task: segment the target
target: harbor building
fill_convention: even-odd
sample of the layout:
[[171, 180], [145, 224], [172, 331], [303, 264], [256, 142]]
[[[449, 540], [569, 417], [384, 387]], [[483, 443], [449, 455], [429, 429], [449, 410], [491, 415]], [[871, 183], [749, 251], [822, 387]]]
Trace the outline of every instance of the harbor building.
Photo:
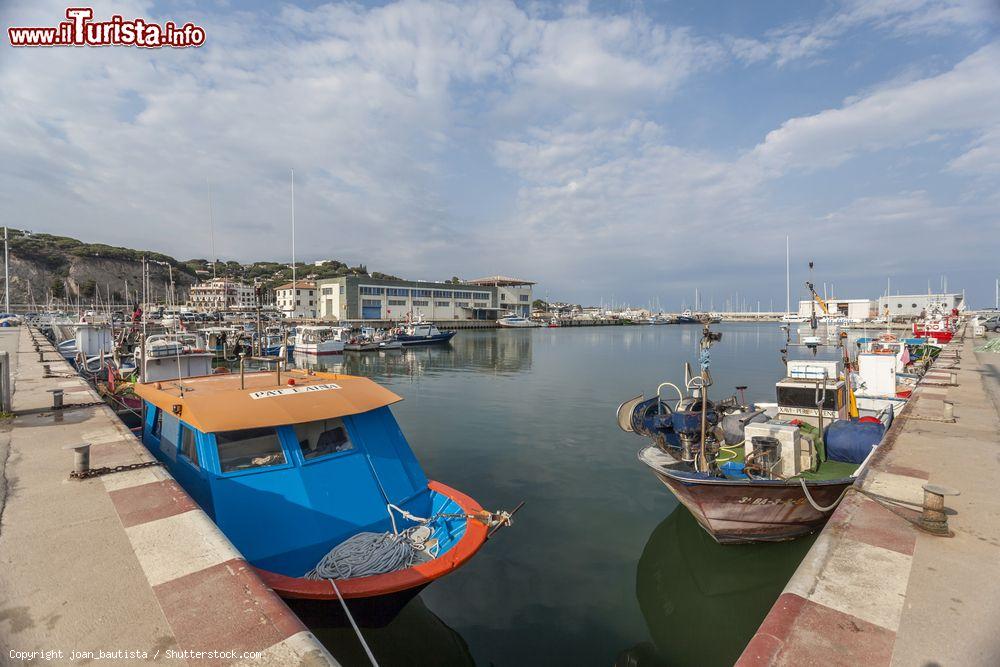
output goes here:
[[931, 314], [937, 312], [944, 314], [949, 313], [952, 309], [965, 310], [965, 302], [964, 295], [960, 293], [940, 293], [933, 294], [897, 295], [883, 296], [878, 299], [878, 309], [880, 314], [884, 314], [887, 305], [892, 317], [903, 317], [916, 318], [923, 314]]
[[252, 310], [257, 306], [254, 288], [240, 281], [223, 277], [200, 282], [190, 288], [189, 297], [190, 304], [197, 309], [206, 310]]
[[518, 306], [517, 312], [530, 314], [532, 282], [518, 281], [519, 285], [480, 284], [474, 281], [458, 283], [388, 279], [378, 279], [367, 276], [344, 276], [317, 281], [319, 299], [318, 316], [325, 319], [396, 321], [420, 317], [427, 320], [443, 322], [459, 320], [495, 320]]
[[318, 314], [318, 291], [316, 282], [303, 280], [293, 283], [288, 283], [275, 288], [276, 307], [283, 317], [290, 318], [316, 318]]
[[532, 290], [534, 282], [503, 276], [498, 275], [466, 281], [466, 284], [483, 287], [490, 286], [496, 289], [500, 311], [504, 314], [511, 313], [524, 317], [530, 317], [532, 304]]
[[[832, 298], [824, 300], [828, 308], [830, 317], [840, 317], [860, 321], [872, 319], [877, 316], [876, 311], [877, 303], [870, 299], [836, 299]], [[798, 316], [809, 318], [813, 311], [813, 299], [799, 301]], [[815, 312], [818, 317], [825, 317], [820, 304], [815, 303]]]

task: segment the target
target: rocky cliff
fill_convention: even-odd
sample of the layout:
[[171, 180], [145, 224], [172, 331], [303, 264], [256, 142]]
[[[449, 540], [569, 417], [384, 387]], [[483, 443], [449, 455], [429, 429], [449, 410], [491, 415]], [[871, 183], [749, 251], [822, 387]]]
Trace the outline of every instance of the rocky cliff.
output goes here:
[[142, 290], [142, 257], [148, 259], [150, 291], [153, 299], [163, 299], [172, 280], [178, 301], [186, 300], [188, 288], [197, 280], [190, 268], [165, 255], [97, 244], [88, 244], [65, 237], [10, 230], [10, 299], [12, 304], [43, 308], [51, 301], [89, 304], [97, 300], [106, 304], [109, 292], [114, 303], [135, 302], [136, 290]]

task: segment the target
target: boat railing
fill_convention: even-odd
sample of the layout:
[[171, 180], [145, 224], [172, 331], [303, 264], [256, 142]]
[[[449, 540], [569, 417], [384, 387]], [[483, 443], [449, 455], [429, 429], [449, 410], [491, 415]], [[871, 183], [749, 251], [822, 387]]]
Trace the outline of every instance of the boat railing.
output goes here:
[[678, 393], [678, 402], [684, 399], [684, 393], [680, 390], [678, 386], [670, 382], [662, 382], [657, 388], [658, 408], [658, 414], [663, 414], [663, 409], [665, 402], [663, 401], [661, 393], [664, 387], [671, 387]]

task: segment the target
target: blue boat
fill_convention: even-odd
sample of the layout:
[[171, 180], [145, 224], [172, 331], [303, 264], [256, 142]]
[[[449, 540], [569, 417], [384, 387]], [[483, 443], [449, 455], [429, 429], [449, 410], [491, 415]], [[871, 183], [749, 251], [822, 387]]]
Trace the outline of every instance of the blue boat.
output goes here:
[[447, 343], [456, 335], [457, 331], [440, 331], [433, 323], [427, 322], [416, 322], [403, 327], [400, 332], [396, 333], [396, 338], [404, 346], [414, 346], [419, 345], [442, 344]]
[[[303, 371], [225, 374], [135, 385], [135, 392], [144, 402], [142, 440], [257, 571], [265, 583], [285, 598], [311, 600], [359, 599], [407, 601], [430, 582], [459, 568], [479, 550], [492, 530], [509, 523], [509, 515], [485, 512], [475, 500], [426, 476], [388, 407], [402, 398], [366, 378]], [[348, 546], [364, 539], [383, 542], [405, 555], [402, 562], [384, 571], [341, 558]]]

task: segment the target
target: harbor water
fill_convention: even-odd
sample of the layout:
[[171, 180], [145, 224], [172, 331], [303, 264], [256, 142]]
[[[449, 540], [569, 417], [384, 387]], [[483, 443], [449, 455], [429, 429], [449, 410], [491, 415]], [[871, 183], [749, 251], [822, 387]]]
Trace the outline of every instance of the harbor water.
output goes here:
[[[812, 537], [786, 543], [720, 546], [711, 539], [635, 456], [645, 440], [617, 429], [614, 413], [620, 402], [644, 392], [649, 397], [663, 380], [682, 384], [685, 360], [695, 367], [702, 327], [695, 325], [461, 331], [448, 346], [346, 356], [326, 368], [370, 377], [406, 399], [392, 408], [429, 477], [458, 488], [493, 510], [526, 502], [511, 528], [500, 531], [468, 565], [424, 590], [388, 626], [362, 629], [382, 665], [724, 665], [736, 659], [810, 546]], [[712, 397], [723, 398], [745, 384], [747, 400], [774, 401], [774, 382], [784, 374], [780, 351], [786, 338], [776, 323], [714, 325], [724, 338], [711, 349]], [[312, 630], [345, 665], [368, 663], [351, 628], [311, 619]], [[811, 353], [799, 347], [789, 353], [794, 359]]]

